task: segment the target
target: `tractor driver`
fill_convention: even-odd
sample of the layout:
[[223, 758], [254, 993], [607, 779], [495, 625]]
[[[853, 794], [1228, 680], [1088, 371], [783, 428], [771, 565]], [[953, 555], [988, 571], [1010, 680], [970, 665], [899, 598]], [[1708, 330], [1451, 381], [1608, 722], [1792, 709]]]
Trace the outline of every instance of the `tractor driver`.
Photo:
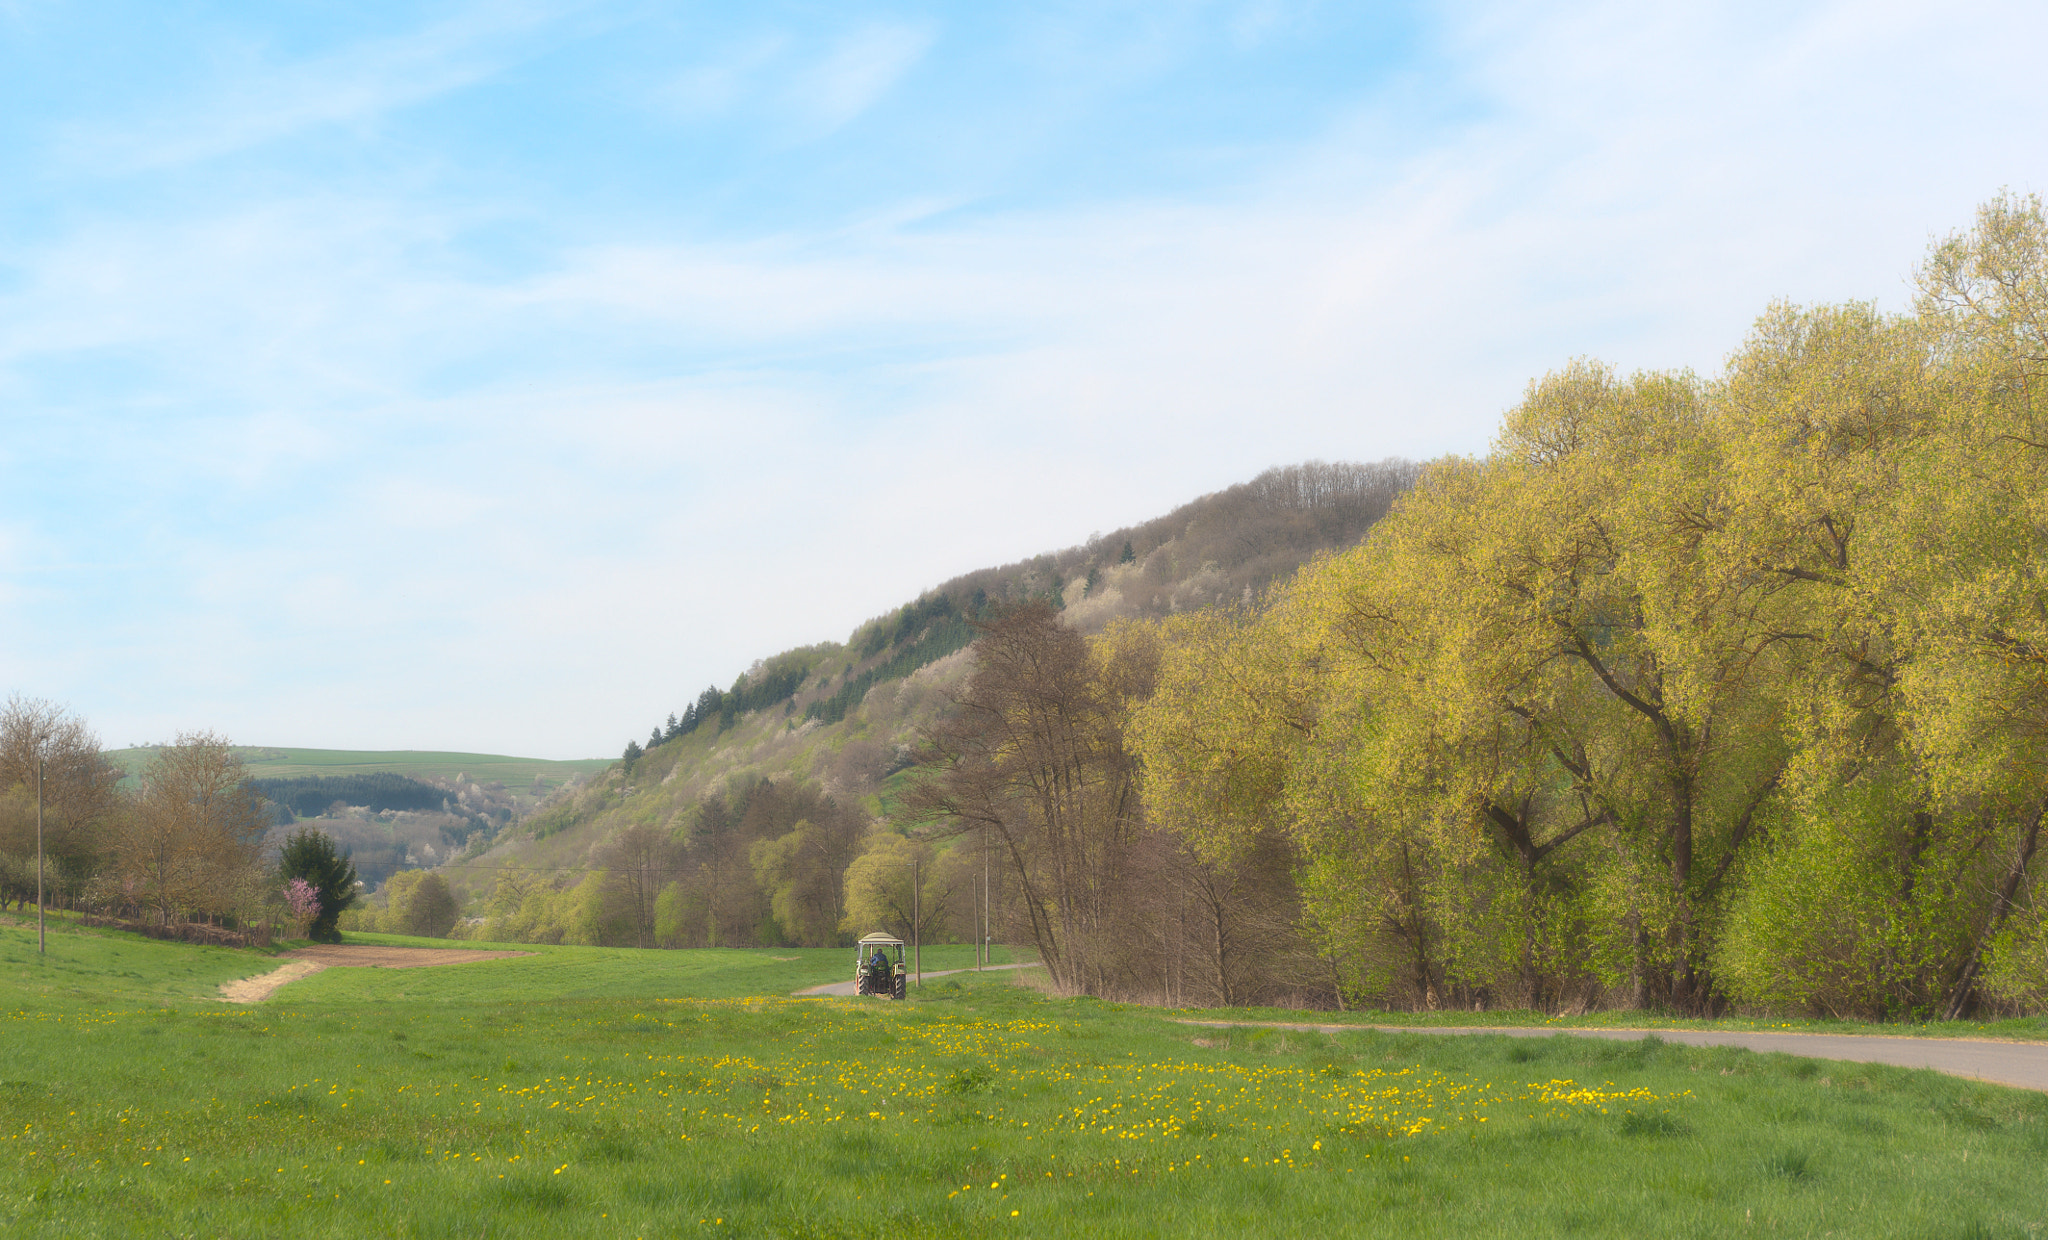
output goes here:
[[880, 986], [886, 984], [892, 975], [887, 956], [878, 946], [868, 963], [868, 970], [873, 985]]

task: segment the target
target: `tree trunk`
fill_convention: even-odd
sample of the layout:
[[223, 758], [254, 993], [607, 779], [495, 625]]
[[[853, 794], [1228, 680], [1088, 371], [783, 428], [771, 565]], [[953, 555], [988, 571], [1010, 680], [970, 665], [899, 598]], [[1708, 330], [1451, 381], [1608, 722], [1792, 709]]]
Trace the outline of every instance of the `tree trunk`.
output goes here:
[[1958, 1020], [1968, 1009], [1973, 998], [1985, 950], [2008, 916], [2037, 849], [2044, 817], [2048, 817], [2048, 802], [2044, 802], [2036, 811], [2021, 841], [2020, 846], [2001, 884], [1984, 925], [1974, 940], [1972, 949], [1951, 990], [1951, 996], [1943, 1011], [1943, 1019]]

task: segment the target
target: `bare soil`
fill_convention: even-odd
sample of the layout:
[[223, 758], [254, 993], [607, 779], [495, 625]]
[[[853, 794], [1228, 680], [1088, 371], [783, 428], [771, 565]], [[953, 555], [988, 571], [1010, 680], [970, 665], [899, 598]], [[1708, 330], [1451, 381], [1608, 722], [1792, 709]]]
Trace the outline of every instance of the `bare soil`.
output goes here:
[[344, 944], [340, 945], [317, 945], [280, 954], [287, 963], [275, 970], [258, 976], [220, 985], [223, 1001], [238, 1003], [253, 1003], [266, 998], [286, 984], [330, 967], [416, 968], [449, 965], [534, 954], [529, 952], [401, 947]]

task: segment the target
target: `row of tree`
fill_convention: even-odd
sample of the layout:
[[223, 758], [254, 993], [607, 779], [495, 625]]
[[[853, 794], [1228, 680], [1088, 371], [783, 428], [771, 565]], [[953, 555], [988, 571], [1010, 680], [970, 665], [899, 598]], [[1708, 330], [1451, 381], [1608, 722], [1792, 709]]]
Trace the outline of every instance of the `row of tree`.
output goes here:
[[1356, 549], [1315, 562], [1251, 609], [1125, 623], [1086, 643], [1046, 612], [1016, 612], [982, 637], [971, 687], [922, 755], [931, 777], [911, 797], [937, 831], [987, 831], [1003, 841], [1029, 932], [1063, 986], [1106, 993], [1165, 993], [1175, 962], [1156, 932], [1167, 875], [1219, 890], [1218, 919], [1289, 925], [1287, 955], [1326, 962], [1339, 996], [1394, 1004], [1796, 1009], [1854, 1015], [1958, 1015], [1988, 1003], [2035, 1008], [2048, 1001], [2048, 907], [2035, 898], [2048, 805], [2048, 232], [2038, 200], [1999, 199], [1927, 259], [1913, 313], [1887, 316], [1866, 305], [1771, 309], [1719, 379], [1574, 364], [1534, 384], [1485, 459], [1439, 461]]
[[[169, 932], [197, 923], [222, 931], [304, 921], [303, 928], [331, 938], [339, 915], [357, 896], [354, 871], [319, 832], [299, 831], [275, 857], [265, 849], [273, 815], [228, 742], [210, 734], [189, 734], [159, 749], [140, 774], [139, 787], [130, 795], [119, 790], [124, 772], [105, 759], [97, 739], [82, 720], [49, 703], [16, 696], [0, 712], [0, 900], [24, 908], [40, 897], [45, 903]], [[294, 877], [317, 889], [317, 911], [303, 919], [291, 907], [286, 891]]]
[[[634, 822], [613, 835], [586, 865], [552, 871], [496, 862], [468, 936], [488, 940], [674, 948], [686, 947], [821, 946], [849, 943], [862, 931], [878, 929], [935, 940], [973, 937], [981, 866], [962, 849], [943, 850], [887, 829], [861, 810], [800, 781], [758, 780], [703, 799], [673, 823]], [[368, 929], [424, 922], [413, 890], [398, 891], [400, 875], [382, 916], [366, 911], [348, 924]]]

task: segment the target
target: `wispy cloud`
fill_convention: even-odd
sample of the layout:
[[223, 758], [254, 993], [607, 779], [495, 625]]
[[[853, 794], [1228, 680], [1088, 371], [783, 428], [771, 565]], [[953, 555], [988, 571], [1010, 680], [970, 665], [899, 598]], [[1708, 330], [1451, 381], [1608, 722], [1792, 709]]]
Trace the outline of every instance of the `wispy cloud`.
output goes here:
[[725, 47], [715, 56], [696, 62], [669, 77], [650, 93], [657, 111], [688, 121], [706, 121], [725, 114], [758, 89], [758, 81], [788, 51], [790, 40], [784, 33], [772, 32], [753, 35], [735, 46]]
[[788, 30], [772, 28], [727, 41], [717, 52], [678, 71], [650, 93], [656, 110], [699, 124], [748, 111], [782, 129], [786, 140], [817, 141], [848, 125], [881, 101], [930, 51], [938, 38], [935, 25], [871, 21], [840, 32], [821, 43]]
[[193, 99], [183, 100], [144, 119], [89, 123], [68, 128], [61, 145], [76, 167], [106, 173], [128, 173], [185, 165], [272, 144], [321, 126], [369, 124], [393, 112], [472, 86], [532, 53], [531, 36], [553, 23], [563, 6], [515, 1], [480, 5], [420, 29], [299, 60], [281, 60], [252, 51], [219, 49], [215, 82]]
[[841, 38], [797, 90], [807, 109], [824, 130], [831, 131], [851, 122], [881, 99], [932, 47], [936, 34], [930, 27], [890, 23], [865, 26]]

